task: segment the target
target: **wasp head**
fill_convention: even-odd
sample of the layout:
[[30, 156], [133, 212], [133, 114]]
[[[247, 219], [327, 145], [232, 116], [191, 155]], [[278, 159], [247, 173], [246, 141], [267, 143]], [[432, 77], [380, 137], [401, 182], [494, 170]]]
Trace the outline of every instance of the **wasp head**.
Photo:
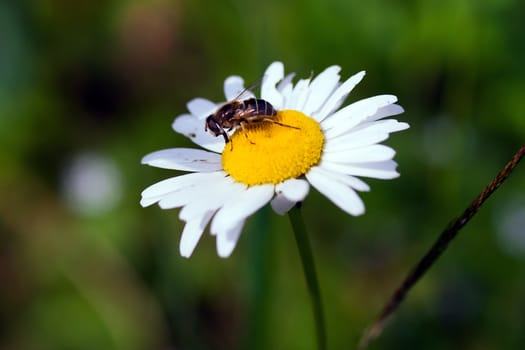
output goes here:
[[222, 135], [224, 138], [226, 143], [228, 143], [229, 139], [226, 131], [219, 122], [215, 119], [214, 114], [212, 114], [206, 118], [205, 127], [205, 131], [209, 131], [212, 135], [217, 136]]

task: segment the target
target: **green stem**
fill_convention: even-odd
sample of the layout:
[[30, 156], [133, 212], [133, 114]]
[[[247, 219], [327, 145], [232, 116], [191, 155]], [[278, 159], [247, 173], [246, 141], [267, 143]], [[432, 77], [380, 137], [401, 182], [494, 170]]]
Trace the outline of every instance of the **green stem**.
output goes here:
[[311, 247], [306, 231], [301, 211], [299, 205], [296, 205], [293, 209], [289, 211], [289, 216], [293, 229], [299, 252], [302, 262], [305, 276], [309, 292], [311, 298], [314, 316], [317, 334], [317, 342], [319, 350], [326, 350], [326, 336], [324, 318], [319, 285], [316, 272]]

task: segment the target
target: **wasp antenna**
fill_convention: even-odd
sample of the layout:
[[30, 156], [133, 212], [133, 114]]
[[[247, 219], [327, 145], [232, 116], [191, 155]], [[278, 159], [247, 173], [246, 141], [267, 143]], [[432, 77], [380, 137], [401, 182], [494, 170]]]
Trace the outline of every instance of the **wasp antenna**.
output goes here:
[[245, 87], [234, 99], [235, 100], [241, 100], [245, 98], [243, 97], [254, 97], [253, 92], [254, 89], [261, 86], [264, 76], [263, 77], [256, 80]]

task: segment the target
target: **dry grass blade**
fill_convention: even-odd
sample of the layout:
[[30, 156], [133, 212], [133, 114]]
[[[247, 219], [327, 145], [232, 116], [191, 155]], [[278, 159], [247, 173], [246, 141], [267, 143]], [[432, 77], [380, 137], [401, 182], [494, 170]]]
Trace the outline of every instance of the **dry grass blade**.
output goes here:
[[435, 262], [459, 232], [470, 220], [478, 211], [482, 205], [490, 196], [508, 177], [521, 160], [525, 154], [525, 146], [524, 144], [513, 157], [498, 174], [483, 190], [472, 202], [466, 209], [461, 216], [451, 221], [438, 238], [431, 248], [426, 254], [411, 271], [392, 295], [372, 325], [364, 334], [359, 342], [358, 349], [366, 349], [371, 341], [377, 338], [385, 327], [386, 323], [397, 309], [415, 283], [420, 279]]

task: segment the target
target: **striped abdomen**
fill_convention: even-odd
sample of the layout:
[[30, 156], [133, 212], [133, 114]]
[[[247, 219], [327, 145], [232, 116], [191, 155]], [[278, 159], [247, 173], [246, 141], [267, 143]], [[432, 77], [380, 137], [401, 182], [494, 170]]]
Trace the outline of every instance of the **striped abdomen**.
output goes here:
[[251, 98], [243, 101], [242, 100], [243, 108], [242, 107], [244, 117], [249, 116], [253, 117], [254, 116], [274, 116], [278, 113], [271, 104], [265, 100], [261, 99]]

